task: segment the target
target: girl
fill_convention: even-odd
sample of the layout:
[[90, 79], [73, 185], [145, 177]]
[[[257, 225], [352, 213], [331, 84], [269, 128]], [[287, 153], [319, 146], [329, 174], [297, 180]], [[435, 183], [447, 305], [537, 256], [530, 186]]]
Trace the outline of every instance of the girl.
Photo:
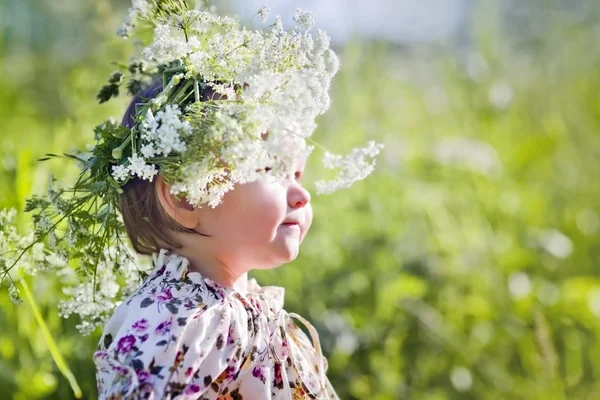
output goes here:
[[[300, 184], [306, 159], [296, 159], [293, 175], [284, 180], [262, 180], [238, 185], [224, 196], [222, 204], [215, 208], [196, 208], [170, 194], [169, 186], [160, 176], [152, 182], [134, 180], [125, 185], [120, 205], [126, 230], [135, 249], [142, 254], [153, 254], [153, 270], [140, 288], [118, 307], [106, 325], [98, 351], [94, 354], [100, 399], [269, 399], [338, 398], [325, 375], [327, 361], [322, 354], [316, 330], [299, 315], [287, 313], [283, 308], [284, 289], [279, 287], [260, 287], [254, 279], [247, 280], [248, 270], [273, 268], [296, 258], [301, 243], [311, 225], [312, 215], [309, 192]], [[139, 94], [132, 102], [121, 124], [131, 128], [136, 103], [156, 94], [163, 88], [159, 85]], [[312, 335], [313, 344], [295, 324], [293, 318], [303, 323]]]

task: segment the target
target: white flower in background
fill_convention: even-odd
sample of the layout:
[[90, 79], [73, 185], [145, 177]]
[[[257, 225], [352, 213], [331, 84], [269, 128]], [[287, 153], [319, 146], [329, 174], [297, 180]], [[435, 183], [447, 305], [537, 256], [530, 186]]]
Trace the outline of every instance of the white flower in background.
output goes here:
[[327, 52], [328, 57], [327, 58], [326, 65], [326, 69], [328, 73], [331, 77], [335, 75], [338, 71], [340, 66], [340, 62], [339, 59], [336, 54], [333, 50], [329, 49]]
[[147, 18], [149, 13], [152, 9], [150, 5], [147, 0], [132, 0], [132, 5], [128, 11], [128, 15], [122, 26], [118, 30], [116, 34], [123, 38], [127, 38], [135, 24], [133, 23], [139, 18]]
[[472, 374], [471, 374], [470, 370], [464, 367], [456, 367], [452, 369], [450, 375], [450, 379], [453, 386], [456, 390], [460, 392], [464, 392], [470, 390], [472, 386], [473, 382]]
[[129, 10], [130, 14], [135, 12], [136, 13], [143, 17], [147, 17], [148, 14], [151, 9], [151, 7], [147, 0], [132, 0], [132, 5], [130, 9]]
[[320, 181], [316, 183], [317, 193], [322, 194], [326, 194], [331, 193], [339, 189], [348, 187], [353, 183], [364, 178], [372, 172], [375, 166], [375, 161], [374, 157], [378, 155], [383, 146], [382, 144], [377, 144], [371, 140], [365, 148], [357, 149], [352, 150], [350, 154], [343, 157], [326, 152], [323, 159], [323, 163], [328, 168], [333, 169], [340, 168], [338, 179], [331, 181]]
[[513, 98], [513, 90], [510, 85], [506, 82], [502, 81], [497, 81], [490, 87], [488, 95], [489, 102], [494, 106], [499, 109], [503, 109], [507, 108], [510, 104]]
[[264, 24], [267, 20], [270, 12], [270, 8], [267, 6], [265, 5], [259, 9], [258, 14], [260, 16], [262, 24], [263, 22]]
[[20, 296], [19, 290], [15, 285], [13, 282], [9, 287], [8, 293], [10, 299], [13, 304], [18, 305], [22, 304], [23, 302]]
[[519, 272], [514, 274], [509, 277], [508, 286], [510, 292], [512, 296], [516, 299], [522, 299], [528, 296], [531, 291], [531, 285], [529, 277], [526, 273]]
[[[76, 328], [85, 335], [91, 334], [97, 327], [102, 327], [106, 320], [113, 312], [119, 298], [129, 294], [141, 283], [137, 268], [139, 264], [135, 262], [135, 258], [125, 259], [122, 254], [129, 254], [130, 258], [133, 254], [128, 249], [112, 247], [105, 250], [105, 259], [100, 261], [97, 266], [95, 279], [91, 276], [81, 278], [76, 274], [72, 274], [69, 268], [64, 268], [61, 274], [64, 285], [63, 293], [69, 296], [69, 299], [59, 301], [59, 315], [67, 319], [72, 314], [77, 314], [81, 317], [82, 321]], [[126, 284], [122, 287], [117, 281], [118, 275], [113, 272], [112, 267], [115, 263], [119, 266], [119, 270], [125, 279]], [[120, 257], [115, 258], [119, 250]]]
[[184, 35], [175, 28], [165, 24], [156, 25], [154, 32], [154, 39], [152, 43], [142, 51], [142, 55], [149, 61], [155, 61], [161, 63], [165, 63], [175, 59], [179, 59], [187, 55], [196, 49], [201, 47], [201, 43], [195, 35], [190, 36], [186, 39]]
[[488, 63], [484, 57], [479, 53], [474, 52], [468, 55], [466, 66], [467, 72], [470, 77], [475, 81], [482, 81], [488, 76], [490, 68]]
[[309, 31], [314, 27], [315, 23], [315, 17], [313, 12], [308, 12], [304, 11], [300, 8], [297, 8], [292, 20], [296, 23], [296, 28], [303, 31]]
[[587, 297], [588, 306], [590, 310], [595, 316], [600, 317], [600, 288], [595, 287], [591, 289], [588, 294]]
[[573, 248], [573, 243], [570, 238], [561, 232], [555, 229], [550, 229], [540, 232], [539, 239], [541, 245], [548, 253], [557, 258], [562, 259], [566, 259], [572, 254]]
[[318, 29], [317, 36], [314, 43], [314, 51], [316, 54], [320, 54], [324, 52], [329, 49], [330, 43], [330, 39], [326, 32], [320, 29]]

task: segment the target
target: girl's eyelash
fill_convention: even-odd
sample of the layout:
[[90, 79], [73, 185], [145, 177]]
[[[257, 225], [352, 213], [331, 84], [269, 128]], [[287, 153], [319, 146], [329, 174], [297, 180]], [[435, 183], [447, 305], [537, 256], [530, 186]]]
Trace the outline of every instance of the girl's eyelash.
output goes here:
[[[303, 175], [301, 172], [297, 172], [294, 174], [294, 178], [299, 181], [300, 181]], [[266, 172], [268, 172], [272, 170], [272, 167], [265, 167], [263, 170]]]

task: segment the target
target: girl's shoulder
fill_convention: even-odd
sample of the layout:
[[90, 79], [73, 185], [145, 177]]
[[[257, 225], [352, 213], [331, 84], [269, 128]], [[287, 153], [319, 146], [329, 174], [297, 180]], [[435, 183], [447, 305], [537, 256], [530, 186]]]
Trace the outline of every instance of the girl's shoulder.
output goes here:
[[197, 318], [205, 312], [214, 313], [219, 309], [227, 307], [231, 290], [221, 286], [189, 270], [189, 264], [187, 259], [162, 249], [159, 254], [154, 255], [153, 264], [154, 268], [141, 286], [116, 308], [112, 316], [105, 325], [103, 337], [109, 334], [114, 336], [120, 332], [133, 330], [146, 333], [152, 325], [158, 323], [157, 328], [162, 327], [172, 321], [177, 325], [184, 326], [187, 318]]

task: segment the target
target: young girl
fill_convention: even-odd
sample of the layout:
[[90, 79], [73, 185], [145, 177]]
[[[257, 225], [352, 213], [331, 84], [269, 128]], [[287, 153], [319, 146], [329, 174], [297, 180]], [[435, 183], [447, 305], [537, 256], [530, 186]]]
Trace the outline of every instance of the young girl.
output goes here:
[[[310, 194], [300, 183], [306, 160], [296, 159], [293, 175], [284, 180], [262, 180], [238, 185], [224, 196], [222, 204], [215, 208], [196, 208], [170, 194], [169, 187], [160, 176], [152, 182], [137, 180], [128, 183], [121, 198], [121, 207], [126, 230], [135, 249], [142, 254], [153, 254], [153, 270], [140, 288], [118, 307], [106, 326], [94, 359], [98, 368], [97, 379], [100, 399], [301, 399], [308, 398], [329, 399], [337, 397], [325, 374], [327, 362], [321, 351], [317, 332], [306, 320], [283, 309], [284, 289], [279, 287], [260, 287], [254, 279], [247, 280], [249, 270], [273, 268], [297, 258], [300, 245], [312, 222]], [[142, 93], [133, 100], [123, 121], [123, 126], [132, 127], [134, 105], [162, 89], [160, 85]], [[301, 322], [311, 333], [313, 344], [295, 324], [293, 318]]]

